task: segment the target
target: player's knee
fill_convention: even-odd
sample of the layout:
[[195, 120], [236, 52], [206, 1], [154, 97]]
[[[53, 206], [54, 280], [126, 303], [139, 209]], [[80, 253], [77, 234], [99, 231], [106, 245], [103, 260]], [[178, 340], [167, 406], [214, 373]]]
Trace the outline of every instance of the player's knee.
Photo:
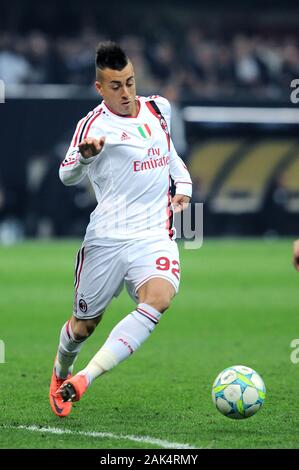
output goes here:
[[84, 325], [84, 323], [80, 325], [76, 325], [76, 326], [73, 330], [74, 339], [77, 341], [83, 341], [89, 337], [93, 332], [95, 328], [95, 327]]
[[145, 300], [145, 304], [146, 303], [154, 308], [158, 311], [162, 313], [166, 311], [169, 307], [171, 303], [172, 298], [172, 294], [161, 293], [157, 293], [157, 294], [150, 297], [149, 299]]
[[168, 309], [175, 294], [175, 290], [171, 283], [166, 280], [158, 278], [155, 278], [150, 280], [146, 283], [138, 290], [138, 294], [139, 302], [147, 304], [151, 306], [161, 313]]
[[93, 333], [101, 318], [102, 317], [96, 317], [98, 318], [87, 320], [76, 320], [72, 327], [73, 334], [76, 341], [83, 341], [89, 337]]

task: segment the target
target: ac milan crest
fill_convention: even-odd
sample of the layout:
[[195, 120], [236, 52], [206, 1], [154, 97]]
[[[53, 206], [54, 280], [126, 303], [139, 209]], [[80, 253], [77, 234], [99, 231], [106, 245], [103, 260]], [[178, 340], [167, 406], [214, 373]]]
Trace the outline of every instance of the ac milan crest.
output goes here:
[[85, 301], [81, 298], [79, 301], [79, 307], [80, 309], [84, 314], [87, 310], [87, 305]]
[[160, 118], [160, 123], [162, 128], [167, 135], [169, 134], [168, 129], [167, 123], [164, 117], [162, 115]]

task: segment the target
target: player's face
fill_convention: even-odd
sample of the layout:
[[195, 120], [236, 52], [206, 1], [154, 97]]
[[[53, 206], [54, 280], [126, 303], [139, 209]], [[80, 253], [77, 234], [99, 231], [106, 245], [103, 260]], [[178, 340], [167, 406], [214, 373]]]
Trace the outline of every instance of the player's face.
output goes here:
[[95, 86], [109, 108], [114, 112], [123, 116], [130, 115], [136, 115], [137, 108], [136, 103], [136, 89], [133, 65], [130, 62], [120, 71], [107, 68], [103, 70], [98, 74]]

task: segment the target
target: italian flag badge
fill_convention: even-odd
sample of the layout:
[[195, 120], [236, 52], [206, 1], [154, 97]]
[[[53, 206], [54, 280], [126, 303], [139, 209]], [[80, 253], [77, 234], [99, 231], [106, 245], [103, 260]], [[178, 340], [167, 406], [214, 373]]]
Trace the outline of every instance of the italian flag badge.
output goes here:
[[149, 124], [144, 124], [140, 126], [139, 125], [138, 130], [141, 136], [145, 139], [147, 139], [151, 137], [151, 131], [148, 125]]

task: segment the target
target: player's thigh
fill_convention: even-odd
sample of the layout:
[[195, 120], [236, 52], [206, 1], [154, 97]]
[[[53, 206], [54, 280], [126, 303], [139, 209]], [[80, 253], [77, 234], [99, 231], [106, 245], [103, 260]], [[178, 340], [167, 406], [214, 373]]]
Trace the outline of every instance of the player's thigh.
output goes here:
[[125, 278], [128, 291], [131, 296], [134, 300], [139, 301], [138, 294], [141, 287], [147, 285], [152, 290], [157, 288], [157, 282], [149, 285], [149, 280], [160, 279], [167, 281], [166, 285], [170, 284], [169, 289], [172, 294], [171, 297], [177, 293], [179, 289], [180, 277], [180, 265], [178, 248], [176, 242], [172, 240], [160, 240], [158, 241], [145, 241], [138, 243], [130, 249], [129, 258], [129, 269]]
[[78, 252], [75, 271], [75, 294], [73, 315], [80, 320], [84, 320], [94, 318], [101, 315], [112, 299], [118, 295], [122, 289], [124, 277], [127, 267], [127, 259], [126, 248], [122, 245], [104, 247], [100, 246], [87, 246], [82, 247]]

